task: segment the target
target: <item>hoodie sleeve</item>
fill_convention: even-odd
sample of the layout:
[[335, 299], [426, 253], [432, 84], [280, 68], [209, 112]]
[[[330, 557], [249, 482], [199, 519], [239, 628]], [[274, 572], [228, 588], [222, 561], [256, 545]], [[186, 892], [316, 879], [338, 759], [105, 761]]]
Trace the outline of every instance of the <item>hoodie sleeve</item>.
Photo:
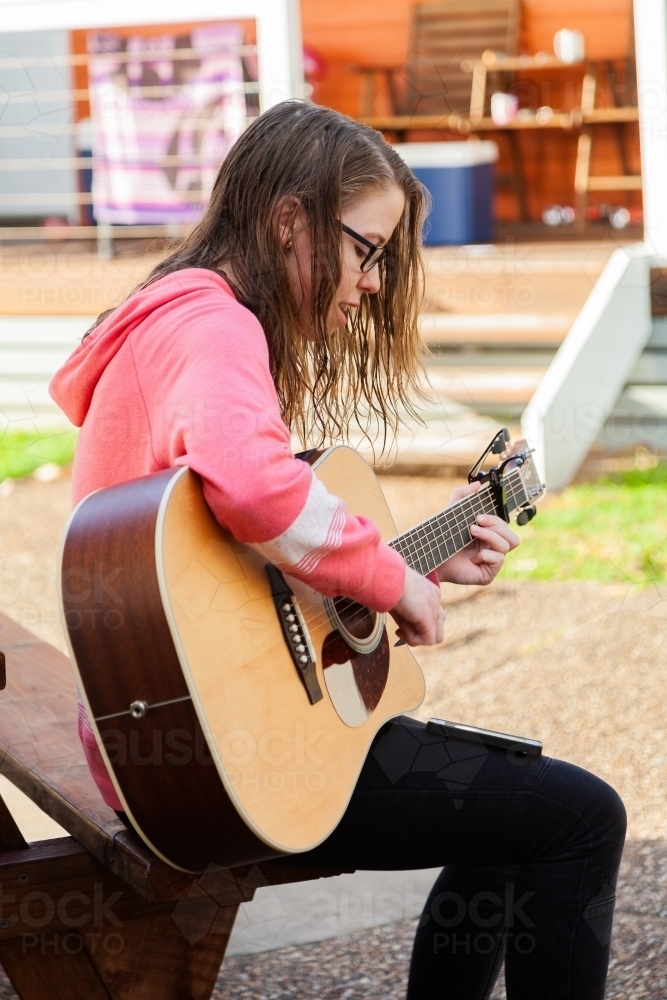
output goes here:
[[206, 499], [217, 520], [240, 541], [251, 545], [273, 563], [329, 597], [341, 594], [379, 611], [389, 610], [398, 601], [404, 585], [405, 563], [400, 555], [381, 541], [379, 530], [370, 520], [349, 514], [343, 501], [329, 493], [307, 464], [293, 457], [289, 431], [283, 422], [271, 374], [266, 339], [257, 319], [229, 295], [214, 289], [202, 289], [180, 300], [177, 307], [153, 316], [131, 335], [129, 342], [150, 427], [152, 448], [157, 468], [186, 463], [202, 477]]

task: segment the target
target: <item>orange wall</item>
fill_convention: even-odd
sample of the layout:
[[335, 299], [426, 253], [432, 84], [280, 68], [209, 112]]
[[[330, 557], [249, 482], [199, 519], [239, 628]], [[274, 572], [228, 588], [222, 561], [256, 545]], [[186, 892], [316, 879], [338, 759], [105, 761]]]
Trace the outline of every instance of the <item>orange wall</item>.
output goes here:
[[631, 34], [632, 0], [582, 0], [578, 3], [568, 0], [560, 4], [550, 0], [524, 0], [523, 28], [524, 51], [552, 50], [553, 37], [556, 31], [564, 27], [580, 30], [585, 36], [587, 54], [594, 59], [625, 58], [629, 53]]
[[[399, 67], [409, 52], [412, 0], [311, 0], [301, 0], [303, 40], [320, 52], [329, 62], [329, 76], [318, 88], [317, 99], [354, 115], [358, 110], [359, 76], [351, 71], [354, 64]], [[552, 0], [524, 0], [522, 20], [522, 51], [532, 53], [542, 50], [552, 51], [553, 35], [561, 27], [581, 30], [585, 35], [587, 54], [594, 59], [614, 59], [626, 57], [630, 49], [631, 27], [631, 0], [568, 0], [558, 5]]]
[[329, 66], [327, 77], [317, 88], [314, 99], [352, 115], [358, 113], [359, 101], [359, 76], [350, 70], [354, 64], [370, 64], [397, 67], [404, 61], [408, 52], [411, 4], [410, 0], [325, 0], [301, 0], [303, 40], [325, 56]]
[[[333, 59], [348, 61], [371, 60], [376, 64], [395, 65], [407, 54], [412, 0], [320, 0], [301, 0], [302, 23], [305, 40]], [[580, 30], [585, 34], [588, 54], [594, 58], [612, 58], [624, 56], [627, 52], [630, 34], [631, 0], [568, 0], [557, 5], [553, 0], [524, 0], [523, 13], [524, 50], [528, 52], [551, 48], [554, 32], [563, 27]]]
[[[360, 76], [354, 70], [354, 65], [400, 67], [409, 52], [412, 0], [301, 0], [303, 34], [305, 43], [318, 50], [328, 63], [327, 77], [315, 87], [314, 100], [352, 115], [359, 114]], [[581, 30], [585, 35], [587, 55], [593, 59], [623, 59], [629, 54], [631, 43], [631, 0], [564, 0], [559, 4], [551, 0], [523, 0], [521, 51], [531, 53], [543, 50], [552, 51], [554, 32], [563, 27]], [[576, 136], [552, 132], [520, 135], [521, 153], [532, 215], [538, 217], [546, 204], [555, 202], [572, 204]], [[617, 136], [612, 129], [600, 127], [594, 133], [593, 173], [620, 173], [621, 169]], [[541, 96], [538, 103], [550, 103], [570, 107], [580, 85], [581, 71], [574, 70], [569, 87], [555, 77], [549, 82], [542, 73], [533, 78]], [[626, 127], [624, 140], [632, 167], [638, 168], [638, 144], [636, 127]], [[497, 199], [497, 212], [500, 217], [512, 217], [515, 213], [514, 199], [502, 192]], [[629, 204], [638, 204], [638, 195], [610, 193], [590, 199]], [[386, 95], [379, 91], [375, 105], [377, 114], [389, 112]], [[502, 161], [507, 159], [500, 139]], [[509, 164], [501, 161], [501, 171]]]

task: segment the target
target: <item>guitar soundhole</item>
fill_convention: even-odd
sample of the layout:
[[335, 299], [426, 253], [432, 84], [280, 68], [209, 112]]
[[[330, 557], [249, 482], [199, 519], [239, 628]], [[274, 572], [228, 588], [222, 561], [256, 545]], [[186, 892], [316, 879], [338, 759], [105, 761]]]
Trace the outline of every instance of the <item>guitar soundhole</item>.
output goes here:
[[339, 597], [332, 601], [337, 615], [346, 633], [358, 640], [368, 640], [374, 632], [377, 622], [377, 613], [347, 598]]
[[332, 599], [325, 597], [323, 599], [331, 624], [341, 635], [351, 648], [360, 653], [370, 653], [377, 647], [381, 640], [385, 623], [386, 615], [378, 613], [347, 598], [339, 597]]

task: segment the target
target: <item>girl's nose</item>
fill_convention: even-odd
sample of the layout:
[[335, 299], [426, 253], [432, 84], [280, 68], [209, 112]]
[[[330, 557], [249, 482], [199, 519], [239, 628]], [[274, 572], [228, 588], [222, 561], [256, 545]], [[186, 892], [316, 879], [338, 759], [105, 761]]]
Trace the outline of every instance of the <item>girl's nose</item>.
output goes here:
[[368, 271], [361, 273], [357, 285], [359, 289], [368, 294], [374, 294], [379, 291], [381, 282], [380, 281], [379, 267], [376, 265]]

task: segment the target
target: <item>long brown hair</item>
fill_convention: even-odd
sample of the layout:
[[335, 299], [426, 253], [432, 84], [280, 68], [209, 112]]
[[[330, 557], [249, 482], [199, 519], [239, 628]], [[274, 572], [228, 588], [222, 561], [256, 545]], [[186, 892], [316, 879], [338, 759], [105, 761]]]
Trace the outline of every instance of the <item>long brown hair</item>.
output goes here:
[[[181, 246], [153, 269], [144, 286], [174, 271], [195, 266], [224, 273], [225, 262], [232, 267], [234, 294], [259, 319], [267, 338], [272, 373], [285, 422], [304, 441], [316, 446], [327, 440], [344, 439], [352, 422], [370, 439], [381, 437], [382, 451], [399, 426], [401, 407], [412, 413], [413, 400], [420, 396], [421, 352], [417, 323], [422, 287], [421, 236], [425, 207], [425, 191], [401, 158], [379, 133], [335, 111], [301, 101], [285, 101], [264, 112], [240, 137], [222, 163], [204, 216]], [[363, 295], [359, 309], [336, 334], [327, 333], [326, 323], [341, 276], [341, 211], [370, 189], [397, 184], [405, 194], [405, 211], [389, 242], [386, 256], [381, 263], [381, 289], [376, 295]], [[305, 211], [311, 230], [312, 266], [311, 340], [300, 333], [296, 306], [287, 281], [287, 259], [274, 222], [276, 204], [285, 197], [296, 198]]]

